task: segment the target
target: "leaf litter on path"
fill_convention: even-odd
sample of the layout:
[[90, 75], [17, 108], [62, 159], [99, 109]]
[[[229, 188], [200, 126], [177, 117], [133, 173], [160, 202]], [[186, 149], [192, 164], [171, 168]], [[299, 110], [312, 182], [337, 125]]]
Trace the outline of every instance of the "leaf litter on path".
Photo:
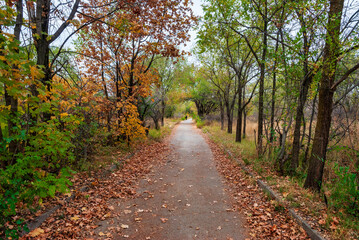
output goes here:
[[[120, 228], [111, 228], [110, 231], [95, 231], [98, 227], [97, 222], [109, 218], [114, 217], [114, 206], [108, 203], [110, 199], [115, 199], [134, 198], [136, 193], [135, 189], [139, 179], [149, 173], [153, 167], [164, 162], [168, 153], [170, 147], [165, 143], [156, 143], [145, 146], [132, 157], [125, 162], [123, 168], [114, 172], [108, 177], [103, 179], [91, 177], [84, 179], [78, 179], [82, 182], [92, 182], [87, 190], [83, 192], [76, 192], [73, 200], [65, 204], [48, 218], [41, 226], [20, 239], [89, 239], [100, 236], [111, 238], [114, 234], [131, 227], [127, 224], [123, 224]], [[140, 208], [139, 212], [144, 211]]]
[[233, 160], [229, 159], [221, 148], [209, 139], [207, 135], [202, 134], [212, 150], [216, 164], [217, 169], [221, 174], [227, 184], [228, 190], [231, 194], [234, 201], [235, 209], [245, 215], [250, 233], [251, 239], [310, 239], [302, 228], [291, 218], [286, 210], [274, 201], [269, 201], [268, 197], [263, 192], [257, 185], [253, 185], [253, 179], [243, 173], [242, 169]]

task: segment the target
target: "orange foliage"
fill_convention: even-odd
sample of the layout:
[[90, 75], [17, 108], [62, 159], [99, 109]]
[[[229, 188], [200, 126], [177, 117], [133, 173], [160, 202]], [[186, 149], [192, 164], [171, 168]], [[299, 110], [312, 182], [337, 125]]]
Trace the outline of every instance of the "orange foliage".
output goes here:
[[142, 97], [148, 97], [151, 92], [151, 85], [158, 83], [158, 76], [154, 71], [150, 71], [153, 62], [157, 55], [178, 57], [184, 54], [177, 47], [189, 39], [188, 31], [195, 19], [192, 14], [188, 1], [168, 0], [159, 1], [149, 0], [141, 1], [141, 5], [135, 1], [119, 2], [117, 6], [119, 10], [107, 16], [103, 16], [103, 12], [111, 12], [111, 6], [101, 1], [90, 0], [88, 4], [92, 6], [103, 6], [96, 8], [89, 8], [85, 14], [79, 16], [84, 23], [96, 18], [102, 19], [86, 27], [81, 34], [80, 46], [82, 54], [79, 60], [85, 73], [83, 77], [88, 79], [88, 85], [93, 84], [97, 103], [96, 110], [104, 112], [103, 117], [103, 122], [115, 129], [118, 134], [130, 140], [136, 137], [142, 137], [146, 131], [139, 119], [138, 100]]

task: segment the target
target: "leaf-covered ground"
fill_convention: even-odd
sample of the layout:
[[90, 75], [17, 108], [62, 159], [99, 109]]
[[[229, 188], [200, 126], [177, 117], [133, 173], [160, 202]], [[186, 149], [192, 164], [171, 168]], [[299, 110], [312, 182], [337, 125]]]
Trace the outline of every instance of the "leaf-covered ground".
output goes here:
[[144, 147], [131, 158], [127, 160], [122, 169], [114, 172], [109, 177], [102, 179], [96, 177], [77, 181], [90, 183], [87, 191], [81, 192], [77, 192], [74, 200], [67, 203], [63, 202], [64, 205], [47, 219], [42, 225], [25, 236], [21, 239], [83, 239], [82, 233], [90, 233], [97, 228], [96, 221], [112, 217], [113, 208], [107, 204], [109, 199], [118, 198], [129, 198], [133, 197], [136, 191], [134, 183], [142, 176], [148, 173], [154, 165], [160, 164], [166, 158], [168, 151], [168, 147], [166, 143], [155, 143]]
[[254, 174], [256, 178], [261, 180], [267, 184], [281, 199], [284, 204], [292, 209], [314, 229], [327, 239], [358, 239], [358, 234], [356, 220], [353, 216], [349, 216], [342, 211], [338, 211], [326, 206], [322, 194], [316, 194], [309, 190], [304, 188], [299, 178], [291, 178], [287, 176], [280, 176], [274, 167], [273, 160], [268, 158], [258, 159], [256, 154], [255, 145], [252, 134], [255, 125], [251, 121], [246, 139], [243, 139], [241, 143], [235, 143], [235, 134], [228, 134], [224, 131], [220, 130], [220, 126], [217, 122], [206, 125], [203, 131], [209, 134], [209, 138], [223, 148], [230, 150], [233, 155], [239, 160]]
[[241, 167], [233, 160], [229, 158], [219, 146], [214, 143], [205, 135], [204, 135], [215, 157], [216, 165], [218, 170], [223, 176], [225, 178], [228, 185], [228, 189], [231, 193], [235, 201], [236, 206], [239, 211], [245, 214], [250, 232], [251, 239], [310, 239], [302, 228], [290, 217], [285, 208], [275, 201], [270, 199], [257, 185], [254, 179], [252, 179], [242, 171]]
[[[104, 178], [94, 177], [83, 179], [76, 179], [76, 182], [87, 183], [89, 189], [83, 192], [77, 191], [74, 200], [68, 203], [62, 202], [63, 206], [53, 214], [38, 228], [21, 239], [83, 239], [112, 238], [119, 234], [126, 237], [127, 224], [120, 224], [109, 227], [108, 231], [99, 231], [99, 223], [122, 216], [115, 210], [115, 206], [110, 202], [118, 201], [122, 202], [137, 197], [136, 188], [139, 182], [154, 169], [156, 172], [159, 168], [153, 168], [166, 162], [170, 152], [168, 141], [145, 146], [126, 162], [121, 169]], [[236, 163], [225, 154], [222, 149], [210, 140], [207, 136], [203, 135], [211, 148], [217, 168], [227, 185], [227, 190], [237, 211], [246, 217], [247, 222], [245, 225], [252, 239], [309, 239], [303, 229], [289, 216], [284, 207], [269, 198], [256, 184], [255, 180], [247, 176]], [[170, 224], [167, 217], [163, 217], [162, 223]], [[134, 221], [142, 222], [138, 216]]]

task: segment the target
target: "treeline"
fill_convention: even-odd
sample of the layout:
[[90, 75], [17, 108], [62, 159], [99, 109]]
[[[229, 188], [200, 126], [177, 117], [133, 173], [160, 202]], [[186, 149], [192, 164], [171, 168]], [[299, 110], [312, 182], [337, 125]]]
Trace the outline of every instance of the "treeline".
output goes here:
[[[236, 141], [241, 142], [246, 133], [246, 119], [248, 114], [255, 115], [258, 125], [256, 136], [256, 144], [259, 157], [273, 159], [273, 163], [279, 174], [295, 176], [299, 174], [305, 177], [304, 187], [320, 192], [323, 184], [323, 175], [328, 151], [338, 149], [343, 150], [342, 159], [337, 159], [337, 173], [348, 193], [347, 198], [350, 203], [347, 207], [358, 214], [359, 193], [358, 188], [358, 116], [358, 54], [358, 4], [341, 0], [319, 1], [230, 0], [218, 1], [207, 0], [203, 6], [204, 16], [201, 20], [197, 45], [197, 51], [201, 64], [200, 76], [203, 88], [209, 88], [210, 92], [198, 91], [197, 98], [198, 113], [210, 114], [214, 102], [219, 110], [223, 129], [225, 118], [227, 121], [228, 133], [232, 133], [233, 118], [237, 115]], [[204, 110], [202, 105], [206, 105], [209, 111]]]
[[83, 1], [77, 0], [64, 2], [47, 0], [26, 1], [22, 0], [8, 0], [0, 2], [0, 184], [0, 236], [15, 237], [22, 228], [24, 222], [15, 215], [26, 209], [27, 204], [39, 203], [48, 196], [52, 197], [58, 192], [65, 192], [70, 183], [68, 179], [73, 170], [89, 159], [94, 143], [113, 144], [120, 142], [131, 143], [134, 139], [144, 137], [146, 133], [145, 117], [153, 117], [157, 129], [164, 117], [169, 89], [174, 73], [174, 63], [185, 54], [179, 47], [189, 39], [188, 31], [195, 20], [188, 1], [167, 0], [163, 1], [144, 0], [110, 1]]

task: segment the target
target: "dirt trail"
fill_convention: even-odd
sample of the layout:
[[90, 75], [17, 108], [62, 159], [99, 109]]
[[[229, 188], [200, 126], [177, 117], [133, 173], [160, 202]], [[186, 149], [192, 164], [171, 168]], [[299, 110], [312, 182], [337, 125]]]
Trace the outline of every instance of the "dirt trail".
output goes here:
[[192, 124], [191, 119], [182, 122], [176, 129], [171, 141], [172, 152], [165, 165], [155, 170], [140, 182], [136, 198], [122, 202], [118, 200], [111, 201], [116, 217], [99, 223], [100, 227], [96, 231], [106, 233], [107, 229], [115, 228], [122, 232], [113, 238], [119, 239], [245, 239], [248, 235], [243, 226], [244, 220], [237, 212], [233, 211], [229, 196], [225, 192], [221, 177], [217, 171], [214, 163], [212, 153], [208, 145]]

